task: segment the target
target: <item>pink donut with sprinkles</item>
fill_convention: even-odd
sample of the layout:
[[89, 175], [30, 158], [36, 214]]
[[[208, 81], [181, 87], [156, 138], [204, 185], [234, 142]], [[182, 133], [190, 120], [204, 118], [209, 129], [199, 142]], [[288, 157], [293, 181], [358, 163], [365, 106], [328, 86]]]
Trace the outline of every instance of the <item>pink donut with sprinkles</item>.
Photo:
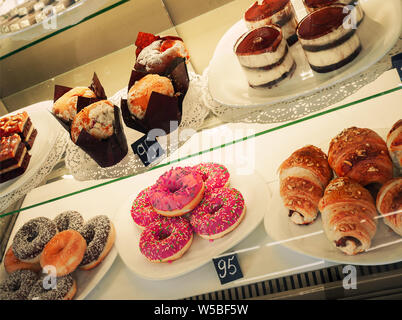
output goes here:
[[151, 204], [157, 213], [168, 217], [181, 216], [191, 211], [199, 204], [203, 197], [205, 188], [202, 177], [191, 168], [189, 167], [178, 167], [169, 170], [159, 178], [154, 186], [152, 186], [149, 192], [149, 197]]
[[229, 182], [230, 174], [227, 168], [223, 165], [215, 163], [200, 163], [192, 168], [201, 175], [204, 182], [206, 191], [212, 190], [216, 188], [229, 187]]
[[193, 232], [191, 226], [187, 220], [178, 216], [177, 218], [163, 219], [153, 222], [145, 228], [141, 235], [139, 245], [141, 253], [150, 261], [158, 263], [161, 262], [170, 262], [178, 259], [188, 250], [191, 245], [193, 238]]
[[190, 223], [196, 233], [203, 238], [211, 240], [220, 238], [232, 231], [240, 224], [244, 217], [246, 210], [244, 198], [238, 190], [234, 188], [219, 188], [206, 193], [202, 201], [196, 209], [191, 214], [190, 219]]
[[148, 187], [140, 192], [136, 198], [133, 202], [131, 210], [131, 215], [135, 224], [141, 229], [143, 229], [151, 223], [159, 220], [163, 217], [156, 212], [151, 204], [149, 197], [149, 192], [152, 187]]

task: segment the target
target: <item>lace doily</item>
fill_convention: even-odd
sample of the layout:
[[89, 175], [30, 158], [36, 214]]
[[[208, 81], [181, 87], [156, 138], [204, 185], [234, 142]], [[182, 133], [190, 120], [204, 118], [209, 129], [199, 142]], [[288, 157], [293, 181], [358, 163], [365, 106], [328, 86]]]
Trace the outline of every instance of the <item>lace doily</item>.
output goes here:
[[227, 122], [269, 123], [275, 123], [294, 120], [315, 112], [341, 101], [369, 83], [375, 80], [386, 71], [392, 68], [391, 59], [392, 56], [402, 51], [402, 38], [400, 37], [393, 49], [386, 54], [381, 60], [363, 72], [353, 77], [312, 94], [300, 97], [284, 102], [264, 107], [248, 108], [233, 108], [219, 104], [211, 96], [208, 89], [208, 69], [203, 72], [202, 81], [204, 88], [202, 98], [205, 105], [221, 120]]
[[25, 183], [19, 188], [1, 197], [0, 198], [0, 211], [3, 211], [9, 207], [14, 203], [20, 199], [33, 189], [36, 188], [53, 169], [55, 165], [59, 162], [64, 154], [69, 137], [68, 133], [64, 130], [60, 130], [54, 144], [48, 156], [44, 162], [34, 175]]
[[[67, 147], [65, 160], [66, 166], [75, 179], [80, 180], [95, 180], [122, 177], [147, 171], [149, 168], [158, 164], [188, 140], [202, 125], [205, 119], [210, 112], [204, 105], [200, 97], [204, 89], [203, 78], [190, 71], [190, 85], [183, 103], [183, 113], [181, 122], [179, 128], [174, 132], [164, 137], [158, 139], [158, 141], [166, 153], [146, 168], [137, 155], [134, 154], [130, 146], [134, 142], [140, 138], [143, 134], [138, 133], [138, 132], [123, 125], [129, 147], [129, 151], [126, 157], [120, 162], [114, 166], [106, 168], [100, 167], [91, 157], [78, 147], [69, 139]], [[127, 92], [127, 87], [125, 87], [108, 99], [119, 107], [121, 98], [126, 98]], [[180, 141], [174, 137], [181, 137]], [[185, 137], [181, 133], [185, 131]]]

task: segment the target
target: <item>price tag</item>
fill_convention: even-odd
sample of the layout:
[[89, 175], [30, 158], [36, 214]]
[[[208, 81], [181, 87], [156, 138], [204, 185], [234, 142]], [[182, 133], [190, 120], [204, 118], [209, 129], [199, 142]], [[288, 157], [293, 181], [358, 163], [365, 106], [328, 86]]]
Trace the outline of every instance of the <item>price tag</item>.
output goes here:
[[243, 274], [239, 263], [237, 254], [229, 255], [213, 259], [213, 262], [218, 275], [218, 277], [222, 285], [234, 281], [238, 279], [243, 278]]
[[399, 53], [391, 58], [392, 60], [392, 65], [397, 71], [400, 77], [400, 78], [402, 82], [402, 53]]
[[149, 166], [153, 162], [165, 153], [165, 152], [156, 139], [157, 138], [152, 138], [147, 135], [145, 135], [131, 145], [134, 153], [137, 154], [145, 166]]

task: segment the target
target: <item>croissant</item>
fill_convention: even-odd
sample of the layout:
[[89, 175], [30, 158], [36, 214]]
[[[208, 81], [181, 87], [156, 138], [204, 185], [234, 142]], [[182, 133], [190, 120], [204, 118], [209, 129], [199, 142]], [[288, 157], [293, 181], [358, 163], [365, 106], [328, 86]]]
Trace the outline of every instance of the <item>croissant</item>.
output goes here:
[[364, 186], [377, 183], [382, 184], [389, 180], [393, 177], [393, 171], [392, 162], [388, 152], [387, 146], [384, 140], [374, 131], [366, 128], [360, 128], [352, 127], [343, 131], [331, 141], [328, 156], [328, 160], [330, 165], [338, 177], [350, 177]]
[[395, 123], [395, 124], [390, 131], [387, 137], [387, 144], [388, 150], [394, 164], [397, 169], [402, 175], [402, 119]]
[[393, 230], [398, 234], [402, 236], [402, 178], [396, 178], [391, 180], [384, 184], [378, 193], [376, 203], [378, 212], [383, 215], [384, 219], [384, 223], [386, 224]]
[[295, 151], [291, 156], [282, 163], [279, 169], [280, 179], [280, 194], [286, 208], [289, 209], [289, 216], [292, 221], [297, 224], [308, 224], [314, 221], [318, 214], [318, 203], [323, 194], [325, 188], [334, 175], [328, 163], [326, 154], [320, 149], [311, 145], [309, 145]]
[[368, 190], [355, 181], [347, 177], [341, 177], [333, 180], [329, 183], [319, 204], [319, 208], [322, 216], [323, 227], [327, 237], [337, 248], [348, 255], [355, 255], [368, 249], [371, 245], [371, 240], [375, 235], [377, 228], [377, 221], [376, 219], [377, 213], [374, 200]]

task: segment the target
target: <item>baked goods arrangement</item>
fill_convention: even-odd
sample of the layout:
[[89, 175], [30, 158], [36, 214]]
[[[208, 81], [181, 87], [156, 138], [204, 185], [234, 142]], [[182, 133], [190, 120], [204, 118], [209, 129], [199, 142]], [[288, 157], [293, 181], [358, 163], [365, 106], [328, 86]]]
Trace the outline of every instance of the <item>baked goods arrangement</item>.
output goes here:
[[29, 164], [31, 156], [29, 152], [32, 148], [38, 133], [33, 124], [27, 112], [26, 111], [1, 118], [0, 119], [0, 183], [6, 182], [23, 174], [26, 170]]
[[[11, 245], [8, 249], [4, 258], [4, 267], [8, 275], [6, 279], [0, 283], [0, 300], [72, 300], [77, 292], [77, 285], [74, 273], [90, 270], [99, 265], [109, 253], [115, 241], [115, 231], [113, 223], [106, 215], [99, 215], [85, 221], [81, 214], [75, 211], [66, 211], [58, 215], [53, 219], [42, 217], [32, 219], [25, 223], [17, 232], [14, 237]], [[49, 276], [54, 278], [55, 286], [49, 284]]]
[[[398, 176], [398, 172], [392, 162], [393, 146], [392, 142], [387, 145], [385, 140], [372, 129], [352, 127], [344, 130], [331, 140], [327, 154], [317, 147], [309, 145], [297, 150], [287, 159], [282, 163], [279, 169], [280, 181], [280, 195], [284, 206], [288, 211], [289, 222], [300, 225], [313, 223], [321, 212], [322, 226], [329, 241], [342, 252], [351, 256], [367, 251], [371, 247], [371, 242], [378, 229], [378, 224], [383, 222], [391, 228], [397, 234], [402, 235], [402, 178]], [[392, 136], [401, 121], [398, 121], [390, 131], [388, 137]]]
[[[354, 60], [360, 53], [362, 46], [356, 31], [363, 19], [364, 14], [359, 4], [354, 1], [318, 0], [305, 0], [304, 4], [308, 13], [304, 18], [298, 21], [295, 11], [290, 0], [259, 0], [249, 7], [243, 15], [243, 19], [249, 31], [240, 36], [234, 45], [234, 51], [251, 87], [256, 88], [272, 88], [284, 80], [292, 77], [297, 65], [290, 49], [299, 41], [304, 55], [313, 71], [320, 73], [332, 72], [344, 66]], [[350, 19], [350, 24], [344, 23]]]
[[215, 163], [202, 163], [192, 167], [178, 167], [170, 169], [158, 178], [155, 184], [140, 192], [133, 202], [131, 209], [131, 216], [134, 222], [142, 231], [139, 242], [140, 251], [149, 261], [157, 263], [162, 262], [171, 262], [180, 258], [191, 246], [194, 236], [198, 236], [209, 241], [223, 237], [238, 227], [245, 215], [246, 208], [243, 196], [237, 189], [229, 187], [230, 173], [225, 166]]

